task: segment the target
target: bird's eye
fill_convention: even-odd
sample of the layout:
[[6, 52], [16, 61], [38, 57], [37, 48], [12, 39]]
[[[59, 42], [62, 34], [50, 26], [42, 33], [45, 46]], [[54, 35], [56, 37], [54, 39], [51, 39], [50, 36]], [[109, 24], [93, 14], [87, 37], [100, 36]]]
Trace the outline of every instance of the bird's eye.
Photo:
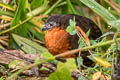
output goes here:
[[50, 26], [54, 26], [54, 22], [50, 22], [50, 24], [49, 22]]
[[51, 24], [50, 22], [50, 26], [53, 26], [52, 22]]

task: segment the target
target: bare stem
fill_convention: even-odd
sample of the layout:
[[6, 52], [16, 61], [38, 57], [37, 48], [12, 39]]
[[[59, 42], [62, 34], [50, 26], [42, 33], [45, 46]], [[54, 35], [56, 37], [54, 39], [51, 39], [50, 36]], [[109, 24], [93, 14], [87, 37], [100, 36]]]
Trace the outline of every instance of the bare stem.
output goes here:
[[[79, 52], [86, 51], [90, 49], [94, 49], [94, 48], [103, 46], [114, 43], [116, 41], [114, 40], [108, 40], [110, 41], [102, 42], [98, 43], [98, 44], [86, 47], [72, 50], [70, 51], [65, 52], [55, 56], [56, 57], [64, 57], [68, 55], [72, 55], [78, 53]], [[119, 39], [115, 39], [118, 41], [120, 41], [120, 38], [117, 38]]]

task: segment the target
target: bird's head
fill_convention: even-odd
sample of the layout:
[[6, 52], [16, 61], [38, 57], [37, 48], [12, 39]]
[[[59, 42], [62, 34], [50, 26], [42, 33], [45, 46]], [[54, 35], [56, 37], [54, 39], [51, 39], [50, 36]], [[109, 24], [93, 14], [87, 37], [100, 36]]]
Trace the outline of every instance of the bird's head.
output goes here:
[[59, 21], [61, 16], [59, 15], [52, 15], [54, 16], [50, 16], [45, 23], [42, 28], [42, 31], [50, 30], [57, 26], [60, 26], [60, 22]]
[[57, 26], [59, 26], [59, 24], [53, 21], [51, 21], [46, 23], [45, 23], [42, 28], [42, 31], [50, 30]]

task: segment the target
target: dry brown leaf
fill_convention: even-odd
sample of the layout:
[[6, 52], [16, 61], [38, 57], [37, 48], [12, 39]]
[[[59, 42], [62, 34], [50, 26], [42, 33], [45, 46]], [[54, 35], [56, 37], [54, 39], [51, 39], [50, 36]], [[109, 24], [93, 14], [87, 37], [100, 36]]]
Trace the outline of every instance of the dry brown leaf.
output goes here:
[[108, 76], [104, 75], [102, 75], [101, 78], [101, 80], [111, 80]]
[[90, 45], [90, 41], [83, 30], [78, 26], [76, 27], [77, 31], [79, 31], [82, 36], [89, 47]]
[[2, 15], [1, 17], [0, 15], [0, 19], [8, 21], [12, 21], [14, 19], [12, 18], [11, 17]]
[[104, 75], [100, 72], [95, 72], [97, 73], [94, 73], [91, 80], [110, 80], [110, 78], [108, 76]]
[[106, 68], [113, 66], [109, 63], [109, 62], [102, 59], [98, 57], [93, 56], [93, 57], [97, 62], [99, 64], [105, 67]]
[[94, 73], [91, 80], [99, 80], [99, 79], [101, 76], [101, 72], [97, 72], [95, 73]]

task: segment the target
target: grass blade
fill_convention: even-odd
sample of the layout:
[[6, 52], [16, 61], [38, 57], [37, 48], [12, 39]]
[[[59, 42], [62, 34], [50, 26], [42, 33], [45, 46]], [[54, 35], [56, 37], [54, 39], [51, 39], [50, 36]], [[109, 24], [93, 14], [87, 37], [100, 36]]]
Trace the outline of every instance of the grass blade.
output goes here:
[[35, 9], [28, 13], [27, 12], [27, 16], [34, 16], [39, 14], [43, 12], [47, 9], [48, 9], [48, 3], [50, 2], [47, 1], [45, 2], [43, 2], [45, 3], [41, 6]]
[[[106, 9], [99, 4], [94, 0], [80, 0], [81, 2], [90, 8], [99, 15], [110, 25], [115, 28], [119, 30], [119, 28], [120, 26], [118, 27], [119, 26], [109, 24], [109, 21], [112, 21], [117, 20], [115, 16], [114, 16]], [[118, 21], [117, 24], [118, 25], [120, 25], [120, 21], [119, 23]]]
[[4, 15], [11, 16], [11, 17], [15, 15], [13, 13], [8, 11], [3, 11], [0, 7], [0, 15]]
[[44, 3], [44, 0], [32, 0], [31, 5], [31, 9], [34, 9], [40, 6]]
[[74, 8], [72, 5], [72, 4], [70, 0], [67, 0], [68, 7], [70, 8], [73, 14], [78, 14], [79, 16], [79, 14]]
[[46, 11], [43, 15], [47, 15], [48, 14], [59, 4], [61, 4], [59, 3], [63, 0], [58, 0], [53, 6]]
[[1, 6], [8, 9], [8, 10], [15, 11], [15, 9], [10, 5], [3, 3], [0, 2], [0, 6]]
[[94, 0], [80, 0], [80, 1], [90, 8], [104, 19], [107, 21], [116, 20], [116, 18], [106, 9], [100, 5]]
[[[19, 23], [21, 18], [25, 15], [25, 10], [26, 6], [25, 2], [26, 4], [26, 0], [20, 0], [17, 10], [15, 14], [14, 20], [12, 22], [11, 27], [12, 27]], [[21, 8], [21, 6], [22, 6], [22, 7]]]

